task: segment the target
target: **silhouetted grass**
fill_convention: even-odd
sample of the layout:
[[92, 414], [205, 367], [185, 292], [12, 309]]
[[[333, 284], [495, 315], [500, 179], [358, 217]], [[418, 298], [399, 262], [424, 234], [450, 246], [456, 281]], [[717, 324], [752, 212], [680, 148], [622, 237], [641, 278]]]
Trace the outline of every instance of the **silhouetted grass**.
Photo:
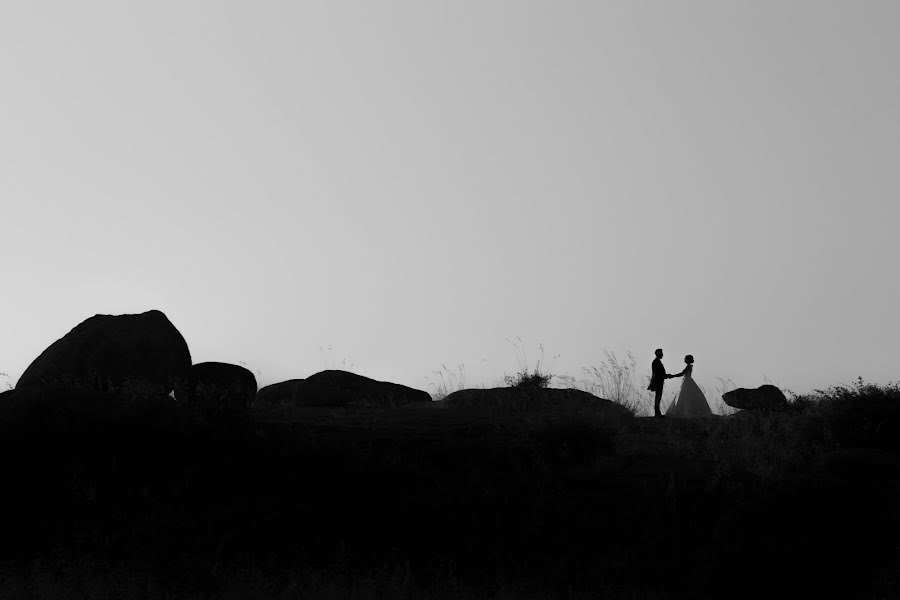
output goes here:
[[642, 381], [637, 374], [636, 362], [630, 351], [623, 360], [618, 358], [614, 352], [604, 351], [605, 360], [596, 365], [582, 368], [583, 377], [579, 379], [571, 376], [563, 376], [559, 378], [566, 386], [583, 390], [596, 396], [610, 400], [626, 408], [635, 416], [651, 414], [652, 400], [646, 389], [649, 379]]
[[518, 365], [518, 369], [514, 375], [504, 375], [503, 381], [508, 387], [528, 389], [529, 388], [542, 388], [548, 386], [554, 375], [543, 371], [544, 355], [544, 349], [542, 344], [538, 344], [541, 353], [541, 357], [536, 363], [533, 369], [530, 372], [523, 342], [521, 337], [517, 337], [515, 342], [508, 339], [506, 340], [515, 348]]
[[442, 363], [440, 369], [432, 373], [436, 379], [429, 384], [435, 389], [432, 395], [433, 401], [439, 401], [443, 399], [451, 393], [465, 388], [465, 368], [463, 364], [458, 365], [456, 373], [452, 371]]

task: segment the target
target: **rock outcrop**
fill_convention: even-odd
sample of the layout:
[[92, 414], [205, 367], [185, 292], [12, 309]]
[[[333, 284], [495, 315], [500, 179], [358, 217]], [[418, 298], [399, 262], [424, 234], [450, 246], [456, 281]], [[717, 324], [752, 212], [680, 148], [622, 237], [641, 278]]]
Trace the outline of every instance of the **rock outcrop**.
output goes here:
[[780, 389], [774, 385], [766, 384], [754, 389], [739, 388], [725, 393], [722, 396], [723, 401], [729, 406], [740, 409], [751, 410], [779, 410], [787, 407], [787, 399]]
[[452, 393], [438, 403], [438, 407], [444, 407], [476, 410], [490, 414], [545, 413], [572, 416], [591, 416], [600, 417], [603, 423], [612, 426], [618, 426], [632, 418], [632, 414], [623, 406], [581, 390], [532, 387], [507, 387], [486, 389], [463, 389]]
[[185, 387], [176, 393], [176, 398], [191, 407], [196, 414], [206, 420], [216, 420], [241, 416], [249, 411], [257, 395], [257, 382], [253, 373], [242, 366], [219, 362], [203, 362], [191, 366]]
[[417, 402], [431, 402], [431, 397], [427, 392], [395, 383], [379, 381], [341, 370], [327, 370], [315, 374], [305, 379], [294, 379], [270, 385], [260, 389], [256, 399], [263, 403], [311, 407], [348, 406], [367, 406], [394, 407]]
[[380, 381], [342, 370], [325, 370], [308, 377], [306, 382], [326, 386], [348, 395], [353, 403], [391, 407], [418, 402], [431, 402], [432, 398], [427, 392], [396, 383]]
[[304, 379], [293, 379], [266, 386], [260, 389], [257, 395], [257, 402], [261, 404], [306, 407], [333, 407], [347, 405], [351, 400], [350, 396], [337, 389], [320, 384], [310, 383]]
[[28, 367], [18, 381], [16, 388], [49, 385], [90, 388], [101, 391], [123, 391], [144, 396], [167, 394], [184, 383], [192, 363], [187, 342], [162, 311], [151, 310], [140, 314], [110, 315], [96, 315], [85, 320], [42, 352]]

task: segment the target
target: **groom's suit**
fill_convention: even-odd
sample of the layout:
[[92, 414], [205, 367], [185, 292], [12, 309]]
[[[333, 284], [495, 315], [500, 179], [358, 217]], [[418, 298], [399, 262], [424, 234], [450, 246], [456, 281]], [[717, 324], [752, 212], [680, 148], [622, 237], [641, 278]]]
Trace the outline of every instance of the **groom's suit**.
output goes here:
[[655, 358], [652, 363], [652, 374], [650, 384], [647, 389], [651, 391], [655, 392], [654, 405], [654, 411], [656, 416], [660, 416], [660, 405], [664, 384], [667, 374], [664, 366], [659, 358]]
[[652, 376], [648, 390], [657, 392], [661, 394], [663, 390], [664, 381], [668, 377], [664, 366], [659, 358], [655, 358], [652, 363]]

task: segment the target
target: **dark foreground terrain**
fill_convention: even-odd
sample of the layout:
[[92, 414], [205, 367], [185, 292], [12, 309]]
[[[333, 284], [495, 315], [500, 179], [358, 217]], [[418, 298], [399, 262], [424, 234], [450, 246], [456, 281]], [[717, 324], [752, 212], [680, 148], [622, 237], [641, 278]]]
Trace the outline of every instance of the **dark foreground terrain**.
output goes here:
[[242, 420], [202, 423], [168, 397], [150, 401], [84, 392], [7, 393], [0, 397], [0, 466], [4, 475], [0, 506], [0, 592], [2, 598], [813, 598], [897, 598], [900, 533], [900, 394], [897, 389], [861, 385], [798, 401], [785, 412], [688, 420], [636, 418], [614, 429], [590, 418], [535, 413], [490, 415], [432, 404], [395, 409], [259, 409]]

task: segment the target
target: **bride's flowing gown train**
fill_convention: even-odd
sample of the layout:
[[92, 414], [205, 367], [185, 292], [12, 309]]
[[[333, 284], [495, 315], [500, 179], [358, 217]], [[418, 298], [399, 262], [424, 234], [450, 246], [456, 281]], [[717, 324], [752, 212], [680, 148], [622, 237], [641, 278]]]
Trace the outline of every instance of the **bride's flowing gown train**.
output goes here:
[[666, 416], [689, 418], [707, 417], [712, 416], [712, 412], [703, 392], [691, 376], [692, 370], [692, 365], [689, 365], [685, 368], [681, 389], [675, 400], [666, 413]]

